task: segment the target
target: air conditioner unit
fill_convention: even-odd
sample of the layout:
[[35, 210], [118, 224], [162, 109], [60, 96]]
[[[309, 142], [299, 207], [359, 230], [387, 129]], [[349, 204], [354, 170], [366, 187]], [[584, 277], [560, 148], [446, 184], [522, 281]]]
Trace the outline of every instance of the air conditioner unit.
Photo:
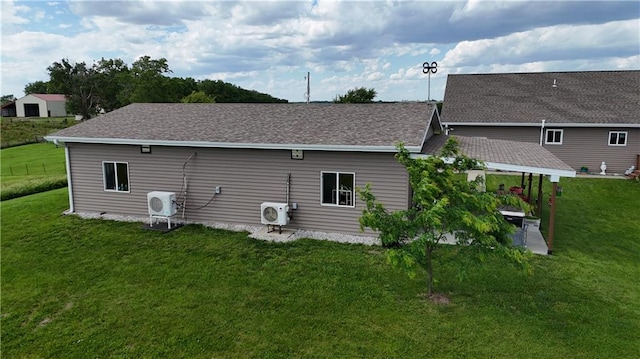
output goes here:
[[286, 203], [265, 202], [261, 204], [261, 223], [268, 225], [274, 225], [281, 226], [289, 224], [289, 205]]
[[176, 194], [173, 192], [154, 191], [147, 194], [149, 214], [155, 216], [162, 216], [169, 217], [174, 215], [177, 213]]

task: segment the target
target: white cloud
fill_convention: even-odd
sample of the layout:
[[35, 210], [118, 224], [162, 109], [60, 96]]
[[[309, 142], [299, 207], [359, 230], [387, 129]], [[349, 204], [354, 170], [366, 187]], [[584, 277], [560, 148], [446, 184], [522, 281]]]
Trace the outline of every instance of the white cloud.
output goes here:
[[562, 60], [568, 57], [578, 57], [591, 58], [608, 56], [608, 52], [618, 48], [626, 48], [637, 53], [638, 47], [640, 20], [631, 20], [619, 21], [598, 25], [562, 26], [545, 27], [512, 34], [494, 39], [485, 39], [474, 41], [463, 41], [459, 43], [451, 50], [446, 53], [442, 62], [450, 67], [463, 66], [471, 66], [482, 63], [493, 62], [504, 64], [530, 62], [529, 59], [537, 58], [546, 61]]
[[0, 2], [1, 10], [1, 18], [3, 29], [4, 30], [5, 25], [25, 24], [29, 22], [28, 18], [20, 16], [19, 13], [26, 13], [31, 10], [28, 6], [22, 5], [15, 5], [14, 1], [4, 1], [4, 0]]
[[[157, 1], [99, 2], [51, 2], [46, 14], [61, 13], [52, 20], [29, 22], [37, 10], [2, 0], [2, 84], [22, 89], [26, 79], [46, 79], [46, 66], [63, 58], [91, 63], [101, 57], [120, 58], [130, 64], [142, 55], [167, 58], [175, 76], [220, 79], [295, 101], [303, 100], [305, 72], [311, 71], [313, 100], [329, 99], [354, 87], [375, 87], [381, 99], [425, 99], [427, 77], [422, 72], [422, 61], [438, 61], [438, 74], [431, 76], [433, 98], [443, 89], [447, 74], [474, 71], [548, 71], [565, 67], [565, 63], [579, 68], [605, 69], [638, 68], [638, 49], [640, 26], [635, 7], [626, 2], [546, 2], [544, 6], [527, 2], [373, 2], [329, 1], [276, 2], [258, 1], [234, 2], [183, 1], [170, 3]], [[60, 35], [48, 33], [45, 27]]]

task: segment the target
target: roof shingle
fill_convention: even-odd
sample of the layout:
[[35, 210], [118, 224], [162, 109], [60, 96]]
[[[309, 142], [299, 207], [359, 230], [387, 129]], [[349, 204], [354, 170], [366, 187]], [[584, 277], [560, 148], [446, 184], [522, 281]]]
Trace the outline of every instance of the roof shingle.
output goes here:
[[[514, 141], [491, 139], [484, 137], [452, 136], [458, 140], [461, 152], [467, 156], [485, 162], [492, 162], [510, 165], [521, 166], [544, 169], [549, 169], [567, 171], [574, 171], [572, 168], [543, 147], [535, 143], [518, 142]], [[441, 135], [432, 137], [425, 145], [424, 153], [432, 155], [438, 154], [448, 138], [448, 136]]]
[[395, 146], [400, 140], [408, 146], [421, 146], [432, 110], [430, 106], [424, 103], [344, 104], [245, 104], [231, 103], [209, 104], [186, 104], [167, 103], [163, 104], [132, 104], [58, 132], [48, 137], [52, 139], [63, 138], [67, 140], [88, 138], [99, 139], [127, 139], [133, 142], [144, 140], [165, 141], [189, 141], [214, 143], [352, 146]]
[[627, 71], [554, 72], [538, 73], [477, 74], [448, 75], [442, 115], [443, 123], [533, 123], [538, 124], [544, 119], [547, 123], [598, 124], [640, 124], [640, 70]]

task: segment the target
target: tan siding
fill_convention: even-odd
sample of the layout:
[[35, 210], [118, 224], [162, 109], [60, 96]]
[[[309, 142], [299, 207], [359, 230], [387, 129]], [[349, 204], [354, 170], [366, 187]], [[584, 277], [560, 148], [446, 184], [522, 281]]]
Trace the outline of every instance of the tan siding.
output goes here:
[[[578, 170], [583, 166], [587, 166], [591, 172], [598, 172], [602, 161], [606, 162], [608, 168], [606, 173], [622, 173], [632, 165], [636, 164], [636, 157], [640, 152], [640, 129], [634, 128], [589, 128], [567, 127], [563, 128], [548, 125], [544, 128], [556, 128], [563, 129], [563, 145], [551, 145], [545, 144], [544, 147], [574, 169]], [[539, 143], [540, 128], [518, 127], [471, 126], [453, 126], [455, 130], [454, 135], [467, 136], [474, 136], [525, 142], [532, 142]], [[628, 131], [627, 146], [608, 146], [609, 131]]]
[[[403, 167], [396, 162], [392, 153], [361, 153], [304, 151], [304, 160], [292, 160], [290, 151], [279, 150], [220, 149], [152, 147], [152, 154], [141, 154], [139, 146], [69, 144], [75, 208], [78, 212], [103, 212], [116, 214], [147, 215], [146, 193], [155, 190], [176, 192], [179, 197], [182, 190], [182, 165], [193, 152], [198, 153], [187, 165], [188, 190], [186, 215], [189, 220], [260, 225], [260, 203], [265, 202], [285, 202], [287, 174], [291, 172], [290, 201], [299, 204], [290, 226], [306, 229], [336, 232], [359, 233], [358, 219], [362, 211], [362, 205], [356, 195], [356, 208], [329, 207], [320, 205], [320, 171], [356, 172], [356, 187], [362, 187], [370, 181], [375, 194], [391, 209], [406, 208], [408, 201], [407, 175]], [[102, 161], [129, 162], [130, 193], [104, 192], [102, 180]], [[193, 209], [206, 203], [212, 195], [216, 186], [220, 186], [222, 193], [215, 198], [210, 206], [200, 210]]]
[[[563, 128], [563, 141], [562, 145], [545, 145], [546, 150], [547, 149], [570, 166], [577, 170], [584, 166], [588, 167], [590, 172], [600, 172], [599, 168], [602, 161], [606, 162], [607, 168], [607, 173], [617, 173], [621, 174], [631, 166], [636, 164], [636, 157], [640, 152], [640, 129], [626, 128]], [[627, 146], [608, 146], [609, 131], [612, 131], [628, 131]]]

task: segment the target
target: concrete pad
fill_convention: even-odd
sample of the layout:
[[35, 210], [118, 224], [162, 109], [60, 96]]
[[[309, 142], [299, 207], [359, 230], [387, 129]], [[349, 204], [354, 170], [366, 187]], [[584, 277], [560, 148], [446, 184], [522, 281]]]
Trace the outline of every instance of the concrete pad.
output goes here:
[[527, 234], [526, 247], [530, 250], [535, 254], [542, 255], [548, 255], [548, 248], [546, 242], [539, 229], [539, 227], [529, 225], [527, 228]]
[[256, 239], [271, 241], [276, 242], [289, 242], [293, 241], [297, 239], [296, 235], [296, 230], [292, 228], [284, 227], [283, 226], [281, 234], [278, 229], [268, 231], [267, 226], [263, 226], [257, 231], [252, 231], [249, 236], [250, 237]]

